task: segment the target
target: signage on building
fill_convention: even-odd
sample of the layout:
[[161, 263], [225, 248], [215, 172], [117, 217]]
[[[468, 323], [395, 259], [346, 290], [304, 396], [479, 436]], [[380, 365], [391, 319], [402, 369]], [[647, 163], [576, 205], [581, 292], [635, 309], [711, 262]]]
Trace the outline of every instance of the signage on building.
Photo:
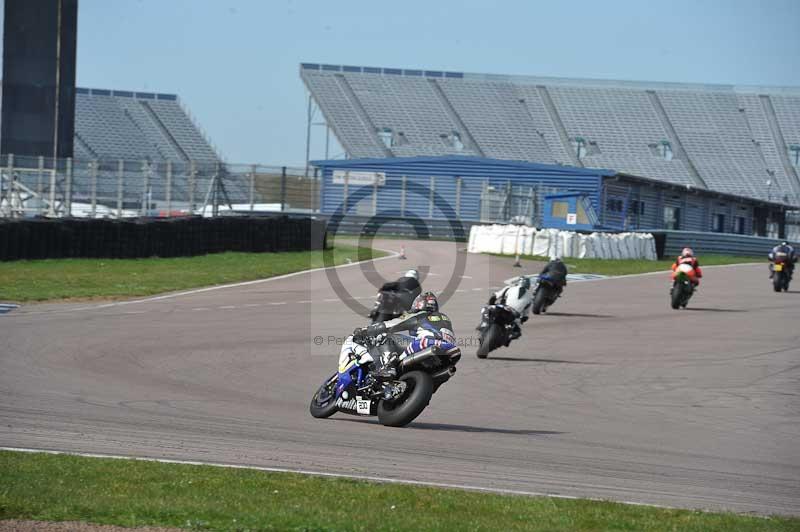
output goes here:
[[574, 213], [568, 213], [566, 219], [566, 223], [569, 225], [576, 225], [577, 221], [577, 215]]
[[346, 179], [348, 186], [353, 186], [376, 185], [381, 186], [385, 185], [386, 175], [384, 172], [352, 171], [351, 170], [334, 170], [333, 173], [332, 180], [333, 184], [345, 184]]

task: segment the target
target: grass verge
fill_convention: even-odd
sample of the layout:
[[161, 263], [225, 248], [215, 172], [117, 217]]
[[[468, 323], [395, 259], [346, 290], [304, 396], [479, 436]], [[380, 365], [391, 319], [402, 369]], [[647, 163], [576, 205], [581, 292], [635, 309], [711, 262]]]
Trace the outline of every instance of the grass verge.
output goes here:
[[[569, 273], [588, 273], [612, 276], [635, 274], [661, 271], [668, 272], [675, 259], [654, 261], [646, 260], [624, 259], [583, 259], [567, 257], [562, 260], [568, 265]], [[725, 255], [704, 255], [699, 257], [701, 266], [723, 265], [758, 262], [764, 262], [766, 272], [766, 260], [762, 257], [748, 257]], [[549, 260], [547, 257], [526, 255], [519, 257], [523, 260], [536, 261], [545, 263]], [[513, 260], [513, 257], [506, 255], [490, 254], [496, 256], [500, 256]]]
[[387, 484], [240, 469], [4, 451], [0, 453], [0, 519], [30, 519], [50, 521], [81, 521], [122, 526], [168, 526], [195, 529], [228, 530], [545, 530], [557, 531], [594, 530], [708, 530], [769, 531], [799, 530], [800, 519], [784, 517], [761, 518], [734, 514], [665, 509], [596, 501], [498, 495], [457, 490]]
[[340, 243], [332, 249], [321, 251], [264, 253], [246, 253], [230, 252], [191, 257], [131, 259], [54, 259], [30, 261], [19, 261], [0, 263], [0, 301], [25, 302], [61, 299], [127, 298], [215, 285], [260, 279], [324, 266], [326, 261], [335, 265], [383, 256], [382, 252]]

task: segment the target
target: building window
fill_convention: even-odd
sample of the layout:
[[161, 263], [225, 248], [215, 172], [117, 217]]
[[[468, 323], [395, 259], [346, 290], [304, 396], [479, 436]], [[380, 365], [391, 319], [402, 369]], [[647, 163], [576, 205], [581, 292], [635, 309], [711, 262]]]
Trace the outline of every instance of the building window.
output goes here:
[[745, 234], [746, 222], [746, 221], [745, 217], [741, 216], [737, 216], [736, 219], [736, 233], [741, 234]]
[[725, 214], [719, 213], [713, 214], [712, 225], [712, 231], [719, 233], [725, 232]]
[[676, 207], [666, 206], [664, 209], [664, 228], [668, 230], [680, 230], [680, 208]]
[[660, 157], [665, 160], [669, 161], [673, 159], [673, 151], [670, 142], [663, 139], [659, 144], [658, 149]]
[[582, 137], [575, 137], [571, 142], [577, 156], [579, 160], [587, 155], [587, 145], [586, 140]]
[[386, 127], [378, 130], [378, 135], [380, 139], [387, 148], [390, 148], [394, 146], [394, 136], [391, 128]]
[[606, 205], [606, 210], [609, 212], [623, 212], [624, 203], [622, 199], [608, 198]]
[[644, 215], [645, 213], [645, 202], [637, 200], [633, 200], [631, 203], [631, 211], [633, 214]]
[[791, 164], [795, 166], [800, 167], [800, 145], [791, 145], [788, 147], [789, 157]]
[[663, 140], [658, 143], [647, 144], [652, 154], [656, 157], [669, 161], [673, 160], [674, 156], [673, 150], [670, 142], [666, 140]]
[[566, 219], [569, 212], [569, 203], [565, 201], [553, 201], [551, 204], [551, 217], [558, 219]]
[[461, 152], [464, 148], [464, 144], [462, 140], [459, 132], [454, 130], [449, 134], [441, 134], [440, 136], [445, 144], [450, 147], [454, 148], [455, 152]]
[[577, 204], [577, 223], [582, 225], [586, 225], [590, 223], [589, 218], [583, 204], [580, 200]]

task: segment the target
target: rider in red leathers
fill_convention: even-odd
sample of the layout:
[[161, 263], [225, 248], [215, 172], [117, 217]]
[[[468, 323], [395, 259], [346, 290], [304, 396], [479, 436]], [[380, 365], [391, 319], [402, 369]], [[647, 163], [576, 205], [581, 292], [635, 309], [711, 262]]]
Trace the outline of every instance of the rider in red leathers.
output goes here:
[[687, 247], [682, 250], [681, 254], [677, 257], [676, 261], [672, 266], [672, 271], [675, 272], [681, 264], [688, 264], [693, 268], [693, 272], [688, 275], [695, 289], [699, 284], [699, 279], [702, 278], [702, 271], [700, 267], [698, 259], [694, 255], [692, 248]]

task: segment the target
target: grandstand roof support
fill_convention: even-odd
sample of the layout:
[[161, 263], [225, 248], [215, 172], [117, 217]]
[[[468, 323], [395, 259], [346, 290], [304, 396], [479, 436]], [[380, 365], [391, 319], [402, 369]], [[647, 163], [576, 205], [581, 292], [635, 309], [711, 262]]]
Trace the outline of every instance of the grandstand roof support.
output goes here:
[[311, 133], [312, 113], [312, 109], [313, 101], [311, 93], [309, 91], [308, 98], [307, 114], [306, 135], [306, 145], [305, 168], [305, 172], [304, 176], [307, 178], [309, 174], [310, 162], [310, 149]]

